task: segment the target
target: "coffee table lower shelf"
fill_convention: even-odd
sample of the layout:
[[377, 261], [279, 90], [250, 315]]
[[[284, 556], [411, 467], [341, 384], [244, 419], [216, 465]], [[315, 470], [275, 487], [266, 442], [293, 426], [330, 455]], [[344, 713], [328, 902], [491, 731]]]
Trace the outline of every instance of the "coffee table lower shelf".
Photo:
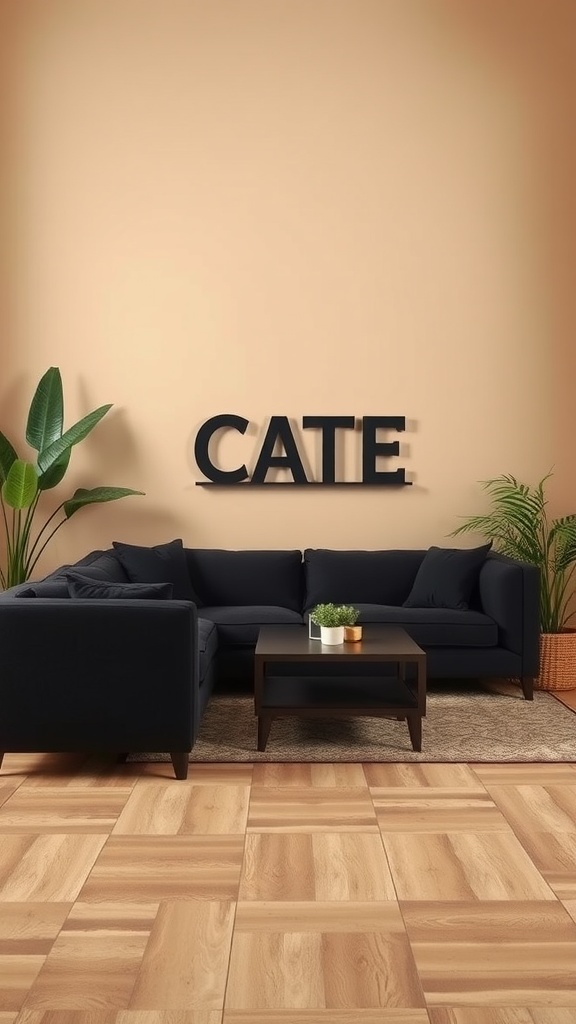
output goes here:
[[415, 751], [422, 751], [422, 712], [416, 688], [399, 676], [317, 676], [312, 675], [284, 676], [264, 675], [254, 712], [258, 717], [258, 751], [265, 751], [273, 719], [280, 717], [344, 717], [357, 716], [394, 718], [407, 721], [412, 746]]

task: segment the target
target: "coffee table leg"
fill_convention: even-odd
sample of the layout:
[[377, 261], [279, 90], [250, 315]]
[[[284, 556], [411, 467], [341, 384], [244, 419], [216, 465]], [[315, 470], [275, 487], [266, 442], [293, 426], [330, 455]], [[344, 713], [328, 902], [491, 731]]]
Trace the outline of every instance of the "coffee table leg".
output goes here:
[[408, 726], [412, 746], [414, 751], [421, 751], [422, 747], [422, 722], [420, 714], [411, 714], [407, 716]]
[[258, 718], [258, 736], [257, 747], [258, 751], [265, 751], [272, 720], [271, 716], [261, 715]]

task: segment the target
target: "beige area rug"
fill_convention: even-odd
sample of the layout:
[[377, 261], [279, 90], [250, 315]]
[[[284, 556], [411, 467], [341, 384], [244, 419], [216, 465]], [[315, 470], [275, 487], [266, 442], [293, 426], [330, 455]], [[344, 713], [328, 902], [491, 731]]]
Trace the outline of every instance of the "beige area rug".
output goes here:
[[[576, 714], [548, 693], [536, 692], [534, 702], [525, 701], [516, 687], [503, 683], [495, 686], [432, 684], [428, 694], [427, 716], [423, 721], [423, 750], [419, 753], [412, 751], [406, 723], [392, 719], [360, 717], [324, 719], [275, 719], [272, 724], [266, 752], [256, 751], [256, 722], [253, 698], [249, 696], [212, 696], [205, 713], [198, 740], [190, 756], [191, 761], [206, 762], [576, 762]], [[132, 754], [130, 761], [169, 761], [168, 754]]]

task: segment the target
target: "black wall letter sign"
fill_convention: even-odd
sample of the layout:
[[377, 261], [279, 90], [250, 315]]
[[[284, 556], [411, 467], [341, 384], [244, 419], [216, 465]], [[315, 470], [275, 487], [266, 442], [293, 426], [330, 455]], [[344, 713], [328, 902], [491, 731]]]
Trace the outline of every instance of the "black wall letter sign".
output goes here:
[[208, 419], [200, 428], [196, 437], [194, 450], [197, 464], [202, 473], [215, 484], [231, 484], [238, 483], [248, 478], [249, 475], [245, 465], [235, 470], [225, 471], [214, 466], [209, 455], [209, 444], [214, 433], [221, 428], [233, 428], [244, 434], [250, 422], [242, 417], [232, 414], [221, 414]]
[[321, 483], [326, 484], [335, 483], [335, 434], [337, 428], [355, 429], [355, 416], [304, 416], [302, 421], [303, 429], [319, 427], [322, 431], [322, 460]]
[[[268, 469], [274, 467], [289, 469], [295, 483], [304, 484], [308, 482], [302, 462], [290, 426], [288, 418], [284, 416], [272, 416], [268, 428], [252, 477], [252, 484], [264, 484]], [[278, 439], [282, 442], [286, 455], [273, 456], [274, 448]]]
[[402, 468], [394, 472], [381, 472], [376, 470], [376, 457], [381, 456], [395, 456], [399, 454], [399, 442], [377, 442], [376, 437], [377, 428], [391, 428], [401, 431], [405, 431], [405, 417], [363, 417], [363, 434], [362, 463], [363, 471], [362, 480], [363, 484], [394, 485], [405, 482], [405, 472]]

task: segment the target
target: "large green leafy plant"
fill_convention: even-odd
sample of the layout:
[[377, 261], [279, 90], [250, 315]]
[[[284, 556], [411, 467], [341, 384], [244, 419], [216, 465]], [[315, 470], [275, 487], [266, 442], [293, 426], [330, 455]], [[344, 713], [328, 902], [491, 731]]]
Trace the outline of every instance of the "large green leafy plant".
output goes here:
[[576, 514], [554, 519], [548, 517], [545, 484], [552, 474], [548, 473], [534, 488], [520, 482], [508, 474], [482, 483], [491, 500], [491, 507], [487, 514], [469, 517], [452, 535], [473, 531], [480, 533], [493, 541], [494, 549], [504, 554], [535, 565], [540, 569], [541, 582], [540, 599], [540, 626], [542, 633], [560, 633], [574, 613], [568, 613], [568, 606], [574, 591], [572, 581], [576, 560]]
[[110, 404], [102, 406], [85, 416], [66, 431], [63, 430], [63, 396], [61, 376], [58, 368], [52, 366], [40, 380], [29, 409], [26, 431], [26, 441], [37, 453], [36, 463], [21, 458], [5, 435], [0, 430], [0, 501], [5, 537], [5, 562], [0, 567], [0, 583], [5, 589], [29, 579], [43, 551], [58, 529], [81, 508], [90, 504], [108, 502], [129, 495], [144, 493], [127, 488], [103, 486], [90, 489], [78, 488], [71, 498], [61, 503], [44, 522], [38, 531], [33, 533], [34, 520], [42, 493], [55, 487], [62, 481], [68, 468], [72, 447], [84, 439], [111, 408]]

